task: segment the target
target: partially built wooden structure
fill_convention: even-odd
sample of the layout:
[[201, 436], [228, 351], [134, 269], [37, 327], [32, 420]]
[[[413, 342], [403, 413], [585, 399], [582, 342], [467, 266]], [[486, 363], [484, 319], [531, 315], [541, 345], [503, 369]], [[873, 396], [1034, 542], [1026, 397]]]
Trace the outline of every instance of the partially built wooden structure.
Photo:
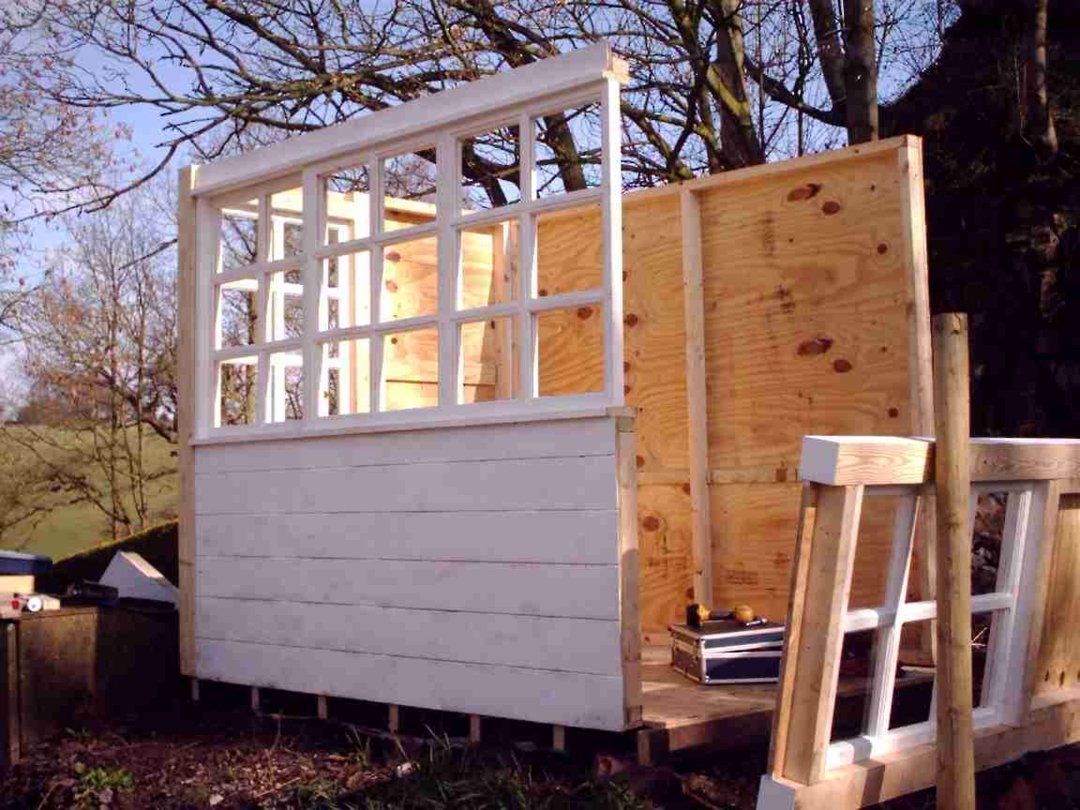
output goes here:
[[[688, 601], [747, 602], [771, 618], [785, 614], [800, 498], [799, 441], [811, 433], [926, 435], [932, 431], [926, 265], [919, 140], [901, 138], [658, 188], [622, 193], [619, 95], [626, 68], [599, 45], [181, 173], [180, 244], [182, 496], [181, 528], [182, 668], [197, 678], [589, 728], [663, 731], [666, 746], [707, 739], [666, 729], [712, 728], [708, 709], [691, 724], [673, 716], [675, 684], [642, 678], [641, 643], [660, 640]], [[866, 515], [862, 549], [881, 558], [892, 537], [891, 516]], [[884, 598], [887, 583], [879, 567], [855, 569], [853, 593], [868, 604]]]
[[[937, 752], [932, 696], [922, 716], [903, 718], [894, 704], [904, 636], [939, 617], [938, 601], [910, 595], [908, 584], [917, 516], [933, 489], [933, 440], [883, 437], [809, 437], [805, 440], [799, 476], [805, 481], [781, 682], [776, 698], [768, 775], [763, 777], [758, 804], [760, 810], [859, 808], [934, 786]], [[971, 615], [984, 656], [973, 684], [974, 767], [981, 771], [1028, 753], [1080, 741], [1080, 646], [1076, 629], [1080, 620], [1080, 440], [972, 439], [970, 447], [971, 493], [967, 532], [970, 537], [982, 501], [992, 499], [1005, 510], [999, 557], [993, 582], [970, 597]], [[872, 679], [861, 723], [847, 731], [834, 721], [844, 640], [861, 634], [872, 638]], [[893, 517], [894, 532], [882, 570], [886, 585], [881, 597], [868, 603], [858, 601], [851, 582], [859, 570], [867, 518], [884, 513]]]

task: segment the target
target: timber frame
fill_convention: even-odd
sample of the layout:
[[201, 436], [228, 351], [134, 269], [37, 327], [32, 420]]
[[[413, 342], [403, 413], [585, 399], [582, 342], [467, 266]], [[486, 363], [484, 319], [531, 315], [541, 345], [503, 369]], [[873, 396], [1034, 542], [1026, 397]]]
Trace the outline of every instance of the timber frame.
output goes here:
[[[928, 434], [933, 425], [920, 141], [908, 136], [627, 194], [620, 193], [618, 92], [626, 67], [602, 44], [180, 174], [181, 661], [191, 677], [337, 697], [430, 708], [610, 730], [641, 728], [658, 752], [705, 743], [742, 707], [710, 706], [701, 718], [684, 716], [695, 698], [649, 701], [673, 685], [641, 667], [642, 646], [662, 644], [689, 599], [720, 605], [746, 601], [773, 618], [783, 613], [800, 488], [795, 479], [800, 439], [808, 432]], [[602, 113], [597, 181], [582, 191], [539, 195], [532, 139], [538, 116], [588, 102]], [[521, 199], [488, 208], [460, 206], [460, 147], [479, 132], [511, 125], [521, 133]], [[455, 672], [491, 702], [412, 686], [365, 692], [339, 673], [364, 665], [368, 683], [392, 682], [404, 660]], [[435, 190], [421, 199], [389, 196], [388, 160], [431, 153]], [[246, 366], [256, 380], [243, 419], [223, 418], [222, 367]], [[252, 338], [225, 344], [221, 315], [224, 294], [254, 300]], [[255, 254], [239, 262], [224, 255], [223, 221], [250, 229]], [[400, 311], [419, 277], [435, 278], [427, 311]], [[406, 618], [426, 628], [425, 645], [378, 631]], [[916, 534], [914, 577], [928, 597], [927, 563]], [[483, 350], [467, 358], [466, 326], [481, 326]], [[361, 167], [364, 189], [332, 185], [336, 177]], [[291, 302], [306, 316], [291, 332], [284, 317]], [[474, 295], [477, 279], [504, 295], [496, 300]], [[393, 340], [421, 332], [436, 337], [421, 346]], [[317, 679], [300, 665], [314, 654], [323, 658]], [[285, 383], [296, 371], [295, 402], [284, 406]], [[772, 698], [755, 694], [755, 724]], [[464, 662], [450, 639], [472, 643]], [[408, 591], [430, 587], [420, 608]], [[564, 318], [546, 332], [541, 321], [560, 312]], [[475, 594], [499, 590], [489, 607]], [[393, 360], [395, 379], [378, 373]]]
[[[880, 437], [806, 437], [800, 475], [806, 481], [796, 551], [786, 645], [773, 728], [769, 772], [762, 780], [758, 808], [855, 808], [879, 802], [934, 785], [934, 720], [890, 729], [890, 705], [903, 623], [935, 618], [934, 600], [907, 601], [912, 536], [917, 509], [933, 482], [933, 440]], [[981, 770], [1014, 759], [1026, 751], [1050, 748], [1080, 739], [1080, 688], [1074, 644], [1078, 583], [1075, 563], [1080, 536], [1080, 440], [973, 439], [969, 447], [972, 488], [969, 535], [979, 494], [994, 492], [1008, 496], [998, 578], [994, 591], [971, 596], [971, 610], [993, 615], [980, 700], [974, 711], [976, 768]], [[874, 608], [849, 608], [850, 581], [857, 548], [861, 510], [871, 509], [875, 494], [899, 499], [884, 604]], [[874, 678], [862, 733], [853, 739], [833, 740], [831, 732], [842, 643], [845, 633], [870, 629], [876, 633]]]

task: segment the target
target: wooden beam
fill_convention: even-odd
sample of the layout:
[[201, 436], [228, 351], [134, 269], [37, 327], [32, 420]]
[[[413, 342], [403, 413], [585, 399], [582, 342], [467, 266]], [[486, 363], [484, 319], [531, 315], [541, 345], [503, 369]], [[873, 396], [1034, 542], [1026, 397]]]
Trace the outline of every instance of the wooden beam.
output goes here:
[[971, 603], [971, 480], [968, 444], [970, 432], [969, 373], [967, 316], [950, 312], [936, 316], [933, 321], [935, 410], [936, 417], [935, 480], [937, 515], [937, 623], [938, 657], [936, 671], [937, 806], [946, 810], [974, 810], [975, 800], [972, 700]]
[[[196, 315], [197, 288], [196, 205], [191, 193], [198, 171], [197, 166], [189, 166], [180, 170], [178, 178], [178, 278], [177, 283], [178, 305], [178, 391], [177, 412], [180, 489], [179, 495], [178, 558], [179, 592], [179, 656], [181, 673], [188, 676], [196, 675], [197, 651], [195, 637], [195, 570], [196, 548], [194, 451], [191, 443], [195, 433]], [[193, 694], [197, 700], [198, 689], [197, 681], [193, 681]]]
[[481, 741], [482, 723], [481, 716], [473, 714], [469, 716], [469, 730], [468, 739], [471, 744], [478, 745]]
[[689, 484], [690, 488], [692, 562], [694, 602], [711, 605], [713, 598], [712, 579], [711, 530], [709, 503], [709, 470], [705, 341], [704, 286], [701, 247], [701, 220], [698, 199], [691, 190], [683, 190], [680, 196], [682, 233], [682, 265], [684, 310], [686, 339], [685, 346], [686, 381], [688, 413]]
[[566, 730], [565, 726], [559, 725], [552, 725], [552, 747], [554, 751], [562, 753], [566, 752]]
[[321, 720], [326, 720], [328, 717], [328, 704], [327, 695], [317, 695], [317, 717]]
[[609, 75], [622, 83], [628, 79], [626, 64], [613, 56], [607, 42], [599, 43], [391, 107], [363, 120], [340, 123], [244, 154], [216, 161], [200, 179], [196, 188], [199, 195], [223, 193], [259, 180], [288, 175], [302, 165], [316, 161], [348, 160], [348, 156], [392, 144], [406, 142], [432, 129], [473, 119], [482, 132], [483, 119], [500, 108], [523, 106], [560, 93], [570, 94], [594, 88]]
[[[934, 784], [935, 745], [931, 743], [842, 767], [830, 772], [828, 778], [813, 785], [806, 785], [769, 775], [763, 776], [757, 804], [758, 810], [845, 810], [873, 805], [930, 787]], [[1031, 751], [1047, 750], [1080, 740], [1080, 690], [1074, 689], [1036, 698], [1029, 721], [1021, 728], [1001, 725], [974, 732], [975, 765], [980, 771], [1007, 763]]]
[[615, 416], [618, 487], [618, 532], [620, 580], [619, 594], [620, 645], [622, 661], [624, 720], [626, 726], [631, 727], [640, 722], [642, 714], [641, 627], [639, 608], [640, 577], [638, 538], [636, 443], [635, 418], [631, 415]]
[[259, 715], [261, 708], [260, 691], [258, 686], [250, 686], [250, 704], [252, 712]]
[[[932, 439], [879, 436], [808, 436], [804, 438], [799, 474], [803, 480], [834, 486], [855, 485], [913, 485], [933, 482], [934, 444]], [[969, 465], [972, 482], [995, 482], [1080, 478], [1080, 439], [1016, 439], [976, 438], [969, 441]]]
[[782, 658], [775, 712], [772, 718], [768, 772], [778, 777], [782, 775], [786, 756], [787, 744], [795, 682], [797, 656], [794, 652], [800, 649], [803, 619], [817, 507], [817, 487], [807, 484], [803, 486], [791, 577], [785, 636], [785, 654]]
[[807, 785], [819, 781], [824, 774], [839, 672], [843, 634], [842, 622], [848, 599], [863, 493], [861, 486], [839, 487], [814, 486], [815, 500], [812, 533], [804, 520], [803, 538], [810, 533], [808, 562], [799, 561], [796, 566], [805, 580], [795, 586], [789, 624], [796, 627], [797, 642], [787, 641], [781, 695], [787, 697], [776, 721], [784, 728], [777, 736], [781, 741], [773, 752], [780, 754], [775, 767], [784, 777]]
[[388, 719], [387, 723], [389, 731], [394, 734], [398, 733], [400, 729], [400, 707], [396, 704], [389, 704], [387, 708], [388, 710]]

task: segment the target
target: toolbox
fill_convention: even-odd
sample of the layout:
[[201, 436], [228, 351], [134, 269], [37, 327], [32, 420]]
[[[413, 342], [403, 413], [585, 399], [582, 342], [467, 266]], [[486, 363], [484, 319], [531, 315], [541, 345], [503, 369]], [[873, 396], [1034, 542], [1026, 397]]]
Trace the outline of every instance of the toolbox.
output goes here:
[[692, 680], [703, 684], [734, 683], [768, 683], [778, 681], [783, 648], [784, 628], [782, 624], [766, 622], [752, 626], [733, 620], [713, 620], [704, 622], [700, 626], [674, 625], [669, 627], [672, 646], [672, 667]]

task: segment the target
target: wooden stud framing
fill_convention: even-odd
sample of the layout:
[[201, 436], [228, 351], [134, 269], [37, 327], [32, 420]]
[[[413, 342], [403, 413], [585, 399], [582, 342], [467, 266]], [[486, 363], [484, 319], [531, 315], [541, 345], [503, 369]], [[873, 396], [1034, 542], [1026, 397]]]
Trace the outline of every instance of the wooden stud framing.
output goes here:
[[260, 687], [256, 686], [250, 686], [250, 703], [251, 711], [257, 715], [261, 713]]
[[328, 717], [328, 700], [326, 695], [317, 695], [317, 717], [321, 720], [326, 720]]
[[469, 716], [469, 730], [468, 739], [471, 744], [476, 745], [480, 744], [482, 737], [482, 718], [478, 715], [473, 714]]
[[557, 752], [561, 753], [565, 753], [566, 749], [566, 728], [561, 725], [552, 725], [552, 749]]
[[387, 707], [388, 714], [387, 725], [389, 732], [396, 735], [400, 729], [400, 707], [395, 704], [389, 704]]
[[[197, 652], [195, 637], [195, 569], [196, 551], [194, 453], [191, 442], [195, 435], [196, 325], [193, 317], [179, 317], [178, 322], [178, 387], [181, 392], [177, 404], [177, 418], [179, 438], [179, 469], [180, 479], [178, 545], [180, 602], [179, 611], [180, 668], [183, 675], [194, 676]], [[178, 295], [180, 312], [188, 315], [195, 312], [198, 286], [196, 252], [196, 204], [191, 192], [199, 167], [190, 166], [180, 170], [178, 188]], [[197, 681], [193, 681], [193, 690], [197, 700]]]
[[[819, 781], [825, 769], [838, 676], [843, 633], [841, 620], [846, 609], [863, 493], [862, 486], [838, 487], [814, 486], [812, 532], [804, 510], [803, 536], [809, 535], [808, 549], [801, 540], [796, 572], [805, 579], [793, 586], [793, 593], [801, 595], [802, 615], [790, 616], [789, 626], [795, 628], [797, 642], [788, 641], [780, 694], [789, 704], [789, 711], [777, 711], [777, 722], [786, 726], [777, 735], [778, 742], [774, 746], [772, 771], [802, 783]], [[801, 558], [807, 550], [809, 559], [804, 563]]]
[[625, 725], [630, 728], [641, 720], [642, 712], [641, 637], [639, 606], [639, 555], [637, 529], [638, 522], [636, 468], [636, 443], [635, 420], [632, 415], [616, 416], [619, 529], [618, 533], [620, 582], [619, 592], [620, 642], [624, 696]]
[[704, 284], [701, 251], [701, 228], [700, 209], [694, 192], [684, 189], [680, 196], [680, 214], [682, 225], [682, 261], [686, 343], [686, 381], [688, 412], [689, 466], [693, 584], [694, 601], [710, 605], [713, 599], [712, 580], [711, 529], [709, 499], [709, 458], [705, 351]]
[[942, 314], [933, 320], [936, 421], [935, 475], [937, 506], [937, 572], [938, 618], [936, 624], [939, 654], [936, 675], [936, 707], [938, 766], [937, 806], [957, 810], [972, 810], [975, 806], [972, 701], [971, 588], [970, 458], [967, 445], [970, 432], [969, 379], [966, 315]]

